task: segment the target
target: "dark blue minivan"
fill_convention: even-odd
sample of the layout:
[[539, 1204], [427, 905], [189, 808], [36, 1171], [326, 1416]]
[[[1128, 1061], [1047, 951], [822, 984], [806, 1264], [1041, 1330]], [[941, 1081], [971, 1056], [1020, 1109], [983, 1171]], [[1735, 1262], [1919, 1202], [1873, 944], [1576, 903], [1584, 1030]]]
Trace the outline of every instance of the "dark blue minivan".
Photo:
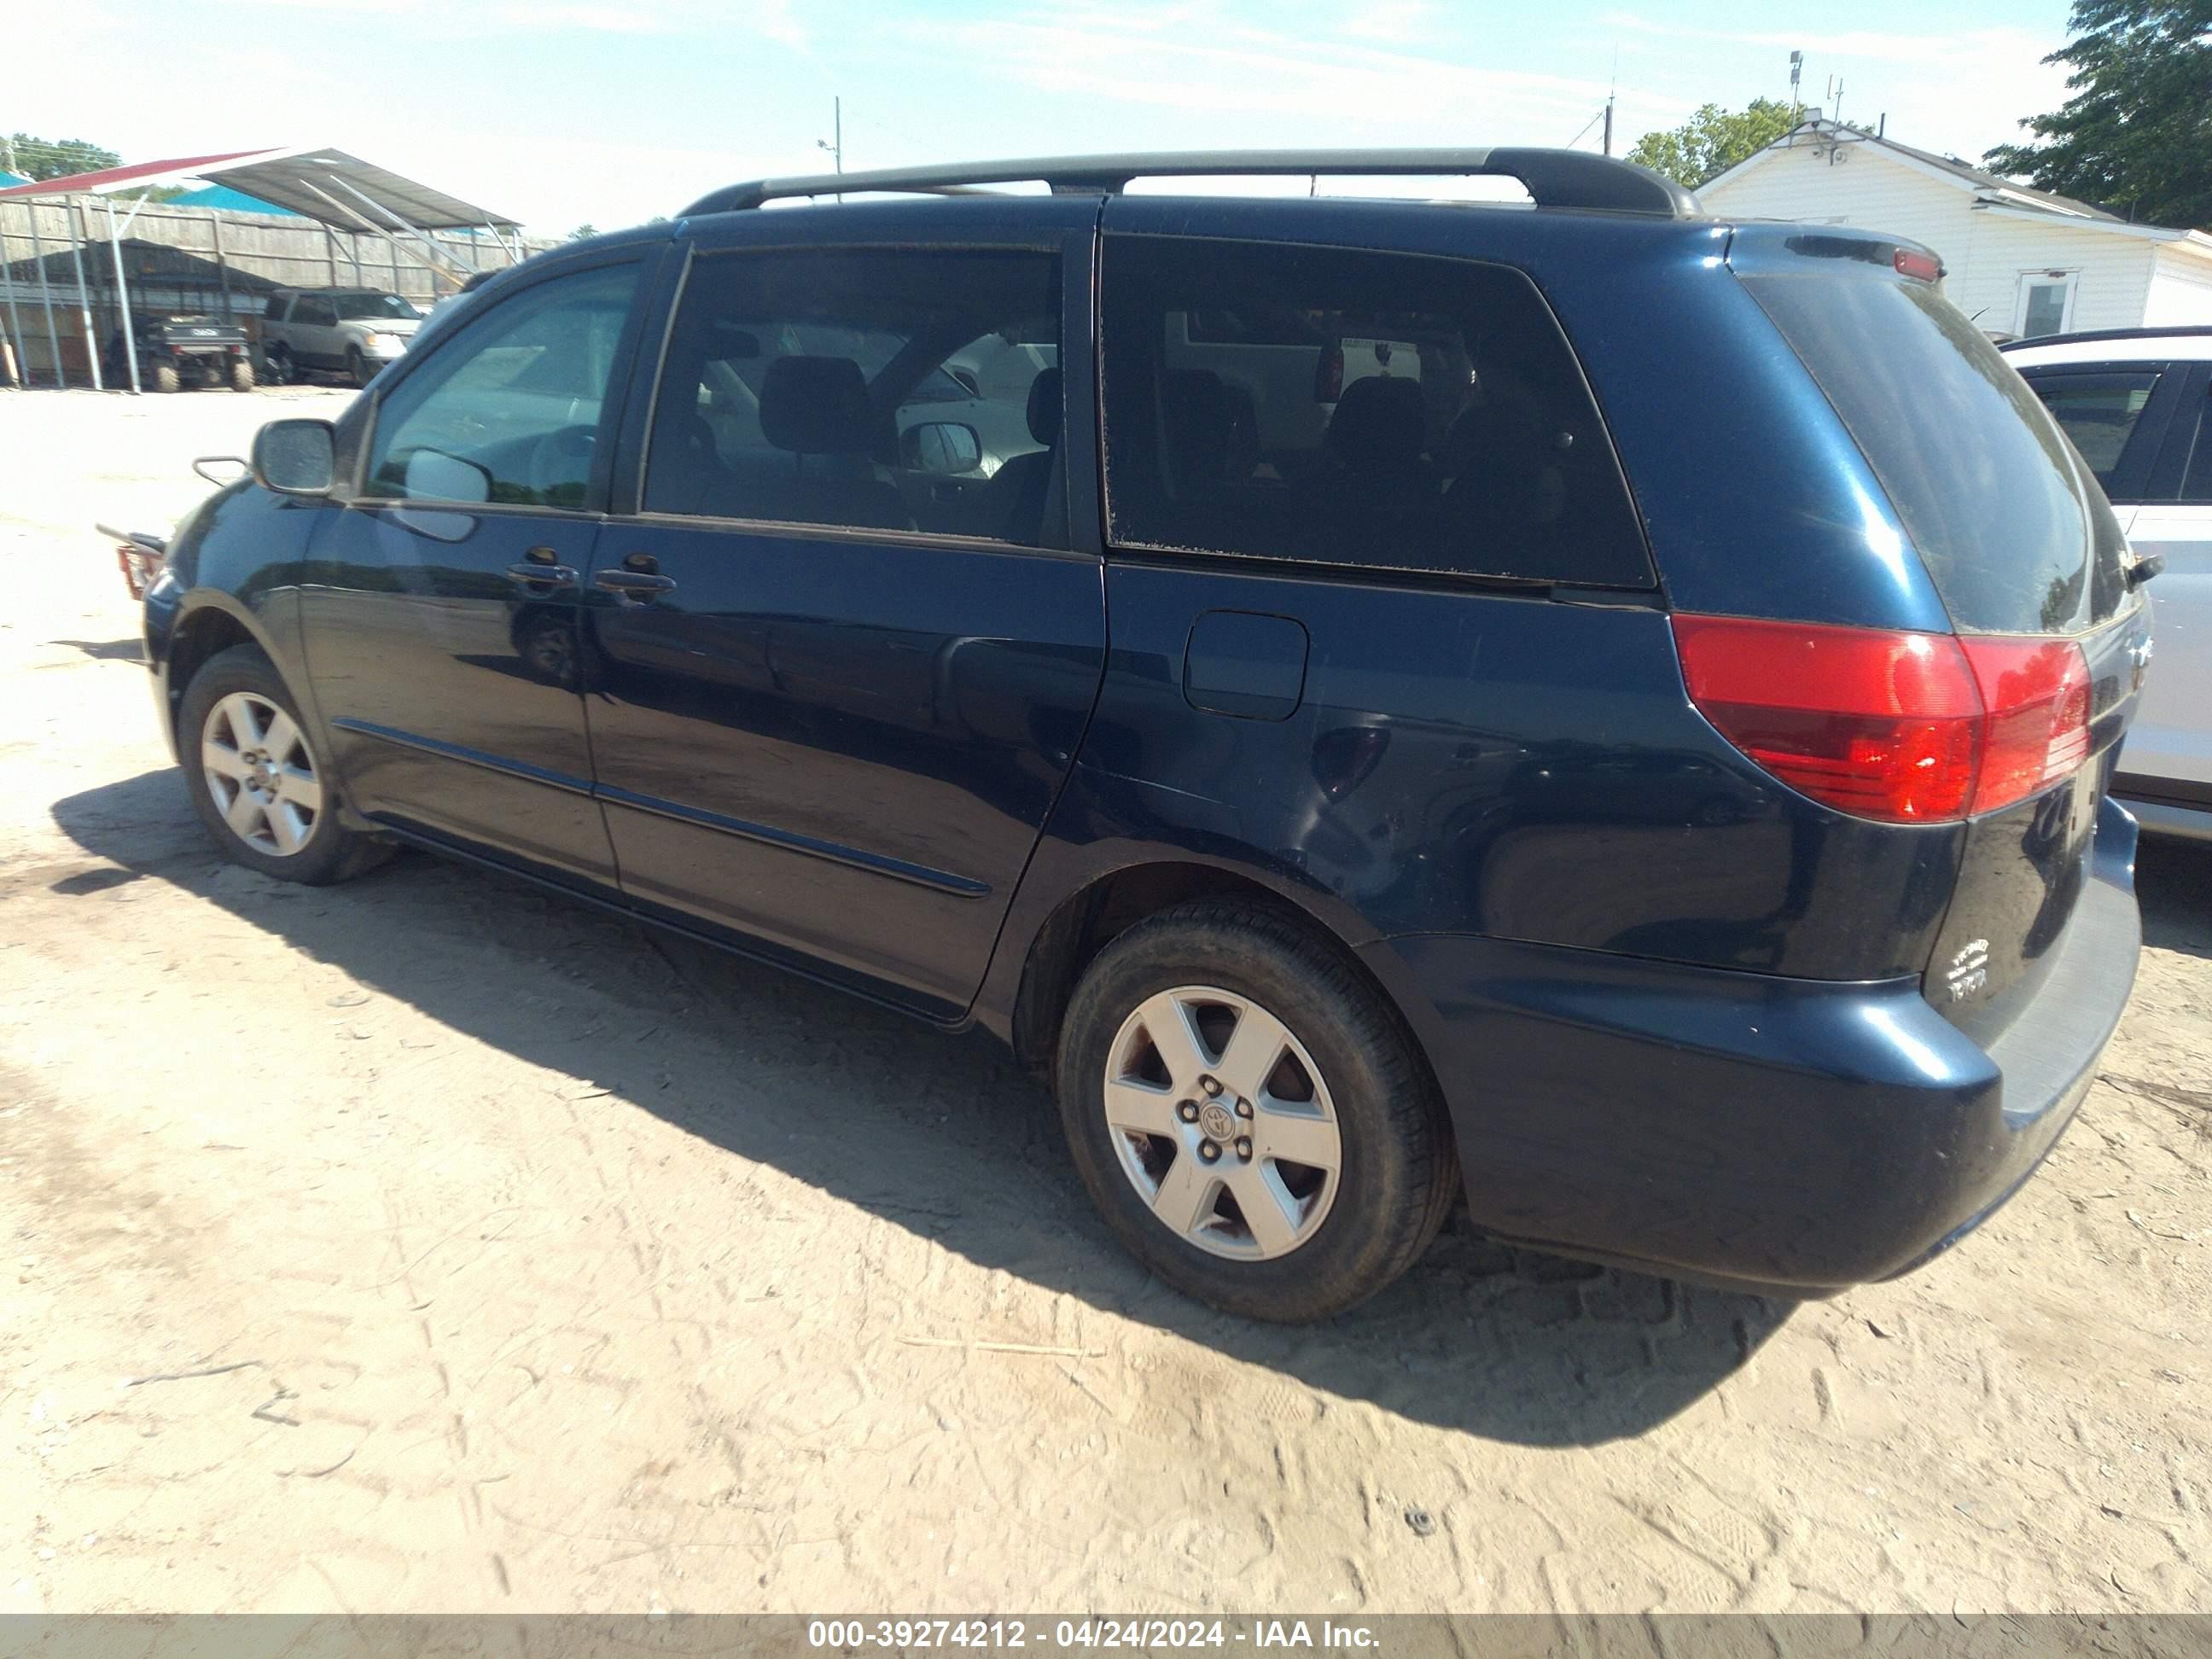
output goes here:
[[[2075, 1112], [2130, 992], [2138, 947], [2131, 818], [2105, 795], [2149, 654], [2139, 576], [2094, 478], [2016, 373], [1946, 299], [1927, 250], [1838, 228], [1718, 222], [1654, 174], [1583, 154], [1501, 150], [1096, 157], [763, 182], [713, 194], [677, 220], [537, 257], [445, 308], [336, 423], [280, 420], [259, 435], [252, 473], [191, 514], [145, 607], [158, 702], [200, 815], [230, 857], [276, 878], [335, 881], [404, 842], [499, 867], [827, 981], [950, 1029], [980, 1023], [1052, 1079], [1077, 1170], [1115, 1234], [1165, 1281], [1220, 1307], [1271, 1320], [1330, 1316], [1413, 1264], [1462, 1192], [1478, 1229], [1546, 1249], [1802, 1297], [1910, 1270], [1978, 1223], [2027, 1178]], [[1126, 193], [1133, 178], [1316, 173], [1512, 175], [1534, 205]]]

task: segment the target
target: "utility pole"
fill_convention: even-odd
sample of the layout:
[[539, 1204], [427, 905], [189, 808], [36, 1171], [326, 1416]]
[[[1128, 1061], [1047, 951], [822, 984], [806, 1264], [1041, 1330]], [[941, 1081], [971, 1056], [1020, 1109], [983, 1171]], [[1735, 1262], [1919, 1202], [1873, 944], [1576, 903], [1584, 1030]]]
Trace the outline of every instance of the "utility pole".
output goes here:
[[1604, 112], [1602, 154], [1608, 158], [1613, 155], [1613, 144], [1614, 107], [1617, 93], [1619, 51], [1616, 46], [1613, 76], [1609, 84], [1607, 101]]

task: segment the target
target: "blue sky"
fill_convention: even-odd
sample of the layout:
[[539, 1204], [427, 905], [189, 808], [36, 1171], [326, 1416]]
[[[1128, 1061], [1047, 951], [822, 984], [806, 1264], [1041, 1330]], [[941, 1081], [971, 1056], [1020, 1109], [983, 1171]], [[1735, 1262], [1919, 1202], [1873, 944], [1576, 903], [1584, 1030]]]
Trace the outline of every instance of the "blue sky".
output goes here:
[[1617, 149], [1702, 104], [1786, 95], [1789, 50], [1806, 52], [1802, 97], [1820, 104], [1838, 76], [1845, 119], [1887, 118], [1892, 137], [1971, 157], [2016, 135], [2014, 122], [2063, 100], [2063, 71], [2037, 61], [2065, 39], [2063, 0], [1797, 4], [1761, 0], [1559, 0], [1540, 6], [1422, 0], [1094, 0], [1058, 6], [963, 0], [894, 5], [840, 0], [89, 0], [36, 8], [9, 28], [13, 74], [0, 116], [8, 129], [100, 141], [131, 160], [289, 143], [342, 146], [559, 234], [586, 220], [605, 228], [670, 212], [714, 185], [758, 174], [827, 170], [832, 96], [842, 95], [848, 167], [1127, 148], [1532, 143], [1598, 145], [1593, 117], [1618, 76]]

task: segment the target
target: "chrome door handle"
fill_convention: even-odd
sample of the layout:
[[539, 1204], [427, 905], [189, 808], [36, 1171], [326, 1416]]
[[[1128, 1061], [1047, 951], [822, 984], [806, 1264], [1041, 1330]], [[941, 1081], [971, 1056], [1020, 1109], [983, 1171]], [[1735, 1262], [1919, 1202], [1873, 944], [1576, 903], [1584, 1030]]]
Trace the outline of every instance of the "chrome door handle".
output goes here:
[[616, 595], [626, 604], [646, 604], [659, 595], [672, 592], [677, 585], [672, 578], [657, 574], [616, 568], [599, 571], [593, 577], [594, 586]]

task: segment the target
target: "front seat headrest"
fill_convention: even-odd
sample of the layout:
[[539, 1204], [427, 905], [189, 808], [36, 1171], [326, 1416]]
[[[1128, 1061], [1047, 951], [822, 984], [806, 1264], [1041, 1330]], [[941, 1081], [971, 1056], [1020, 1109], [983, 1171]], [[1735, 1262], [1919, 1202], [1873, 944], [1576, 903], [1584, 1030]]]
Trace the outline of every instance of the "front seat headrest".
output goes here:
[[1345, 466], [1360, 472], [1390, 472], [1418, 462], [1424, 444], [1425, 409], [1419, 381], [1407, 378], [1375, 376], [1359, 379], [1344, 389], [1328, 428], [1328, 446]]
[[763, 436], [772, 447], [802, 454], [866, 454], [872, 448], [871, 421], [865, 379], [856, 361], [848, 357], [796, 356], [775, 359], [769, 364], [760, 397], [760, 420]]
[[1055, 447], [1060, 434], [1062, 416], [1062, 372], [1057, 366], [1042, 368], [1032, 381], [1028, 396], [1026, 415], [1028, 428], [1034, 441], [1047, 449]]
[[1212, 486], [1246, 480], [1259, 460], [1255, 409], [1249, 392], [1231, 385], [1213, 370], [1166, 371], [1160, 379], [1161, 409], [1172, 468], [1180, 484]]

